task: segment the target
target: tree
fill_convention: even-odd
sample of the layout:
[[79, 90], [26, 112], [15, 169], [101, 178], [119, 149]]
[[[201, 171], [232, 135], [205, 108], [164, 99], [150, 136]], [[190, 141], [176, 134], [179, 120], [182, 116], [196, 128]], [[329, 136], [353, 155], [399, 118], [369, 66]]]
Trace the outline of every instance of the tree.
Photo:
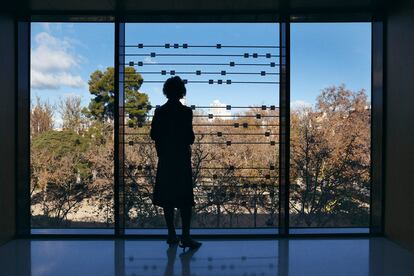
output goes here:
[[53, 123], [54, 107], [47, 102], [41, 102], [40, 97], [36, 97], [36, 104], [32, 107], [30, 121], [30, 125], [31, 135], [35, 136], [36, 135], [53, 129]]
[[58, 105], [59, 109], [59, 113], [60, 113], [63, 121], [62, 128], [65, 130], [71, 130], [78, 133], [83, 129], [83, 122], [81, 104], [81, 98], [78, 96], [68, 96], [63, 99], [61, 99]]
[[318, 96], [315, 108], [305, 108], [291, 113], [291, 121], [291, 207], [296, 213], [296, 225], [319, 226], [332, 225], [362, 225], [367, 224], [369, 201], [370, 165], [370, 110], [365, 91], [354, 92], [347, 89], [343, 85], [338, 87], [328, 87]]
[[[91, 74], [89, 82], [89, 92], [93, 97], [88, 107], [84, 109], [84, 113], [90, 118], [101, 121], [113, 121], [114, 117], [114, 105], [115, 101], [114, 96], [115, 91], [114, 74], [114, 67], [108, 67], [104, 72], [97, 70]], [[140, 88], [143, 82], [142, 76], [136, 71], [134, 67], [125, 67], [124, 75], [125, 75], [124, 87], [125, 99], [125, 115], [129, 118], [129, 122], [134, 124], [144, 121], [147, 111], [147, 105], [149, 104], [148, 95], [139, 91]]]

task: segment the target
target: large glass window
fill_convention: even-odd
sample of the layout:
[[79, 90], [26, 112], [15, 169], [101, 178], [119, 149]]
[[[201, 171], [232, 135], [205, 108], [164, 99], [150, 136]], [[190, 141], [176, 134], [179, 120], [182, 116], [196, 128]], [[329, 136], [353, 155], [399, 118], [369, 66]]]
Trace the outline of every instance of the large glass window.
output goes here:
[[31, 168], [30, 194], [31, 198], [31, 228], [112, 228], [114, 223], [113, 200], [113, 119], [113, 100], [114, 86], [113, 55], [114, 51], [113, 24], [107, 23], [92, 24], [88, 23], [31, 23], [31, 66], [30, 154]]
[[293, 23], [291, 27], [291, 147], [290, 172], [290, 226], [295, 227], [369, 227], [370, 196], [371, 96], [371, 23]]
[[260, 227], [275, 228], [278, 224], [278, 135], [279, 123], [278, 112], [279, 90], [279, 35], [278, 24], [126, 24], [125, 73], [125, 110], [126, 120], [125, 151], [126, 225], [130, 228], [165, 228], [162, 210], [152, 205], [151, 198], [156, 172], [157, 158], [154, 145], [148, 136], [149, 128], [155, 108], [166, 101], [162, 92], [163, 82], [171, 76], [178, 75], [187, 82], [187, 95], [182, 102], [193, 109], [193, 121], [196, 138], [192, 150], [193, 179], [195, 184], [195, 215], [192, 224], [195, 228], [251, 228]]

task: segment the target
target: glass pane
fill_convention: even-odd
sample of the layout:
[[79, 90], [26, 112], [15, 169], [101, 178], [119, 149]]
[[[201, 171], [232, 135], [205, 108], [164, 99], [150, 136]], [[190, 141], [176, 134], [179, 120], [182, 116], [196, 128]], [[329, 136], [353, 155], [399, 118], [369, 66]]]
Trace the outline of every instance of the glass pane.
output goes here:
[[[30, 139], [31, 145], [31, 224], [33, 228], [113, 228], [113, 91], [114, 83], [113, 78], [114, 28], [112, 23], [31, 23], [31, 110], [30, 114], [31, 132]], [[104, 74], [112, 70], [112, 74]]]
[[126, 49], [125, 65], [126, 94], [125, 111], [128, 118], [125, 139], [125, 170], [127, 228], [165, 228], [162, 209], [154, 206], [151, 199], [156, 176], [157, 158], [154, 144], [148, 135], [155, 108], [166, 101], [162, 91], [164, 81], [171, 76], [177, 75], [186, 80], [187, 95], [181, 102], [193, 108], [193, 124], [196, 138], [192, 148], [192, 170], [194, 184], [195, 206], [192, 224], [194, 228], [225, 228], [278, 227], [278, 130], [279, 70], [278, 63], [279, 45], [278, 24], [146, 24], [126, 24]]
[[369, 227], [370, 196], [371, 82], [371, 23], [324, 23], [320, 24], [296, 23], [291, 25], [291, 126], [290, 209], [290, 226], [295, 227]]

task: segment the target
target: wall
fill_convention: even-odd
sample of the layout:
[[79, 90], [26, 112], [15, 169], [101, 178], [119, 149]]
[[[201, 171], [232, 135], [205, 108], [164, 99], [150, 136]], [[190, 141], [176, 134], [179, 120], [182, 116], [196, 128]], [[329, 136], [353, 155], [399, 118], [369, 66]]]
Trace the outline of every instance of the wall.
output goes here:
[[14, 53], [15, 49], [15, 33], [14, 35], [15, 27], [13, 17], [3, 16], [0, 15], [0, 86], [0, 116], [1, 120], [0, 127], [0, 244], [12, 238], [15, 233], [15, 140], [15, 59]]
[[386, 58], [386, 82], [387, 90], [385, 99], [386, 105], [386, 158], [385, 171], [386, 175], [385, 200], [385, 234], [393, 240], [410, 249], [414, 250], [414, 4], [390, 13], [387, 24]]

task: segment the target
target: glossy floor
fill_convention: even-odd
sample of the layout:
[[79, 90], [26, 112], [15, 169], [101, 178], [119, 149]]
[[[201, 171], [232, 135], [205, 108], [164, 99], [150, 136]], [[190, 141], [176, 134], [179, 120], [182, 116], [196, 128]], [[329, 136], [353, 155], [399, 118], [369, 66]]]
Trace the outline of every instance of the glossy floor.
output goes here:
[[414, 275], [414, 254], [383, 238], [373, 238], [369, 239], [306, 239], [254, 240], [205, 240], [199, 251], [183, 253], [182, 249], [175, 247], [168, 248], [164, 241], [156, 240], [14, 240], [0, 247], [0, 275], [109, 275], [131, 276], [146, 275], [253, 275], [259, 276], [264, 275], [315, 275], [319, 276], [330, 275], [378, 276], [385, 275]]

